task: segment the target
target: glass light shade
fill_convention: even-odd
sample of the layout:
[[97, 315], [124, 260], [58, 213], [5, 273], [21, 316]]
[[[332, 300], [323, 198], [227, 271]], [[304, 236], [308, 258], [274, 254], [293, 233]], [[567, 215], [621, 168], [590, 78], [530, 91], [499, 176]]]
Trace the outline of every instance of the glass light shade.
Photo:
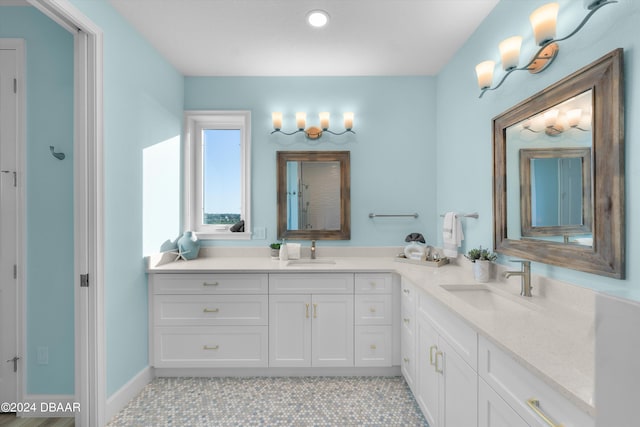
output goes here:
[[522, 36], [514, 36], [504, 40], [499, 44], [499, 48], [501, 56], [502, 66], [504, 70], [509, 70], [518, 67], [519, 61], [520, 52], [522, 41]]
[[582, 114], [582, 110], [580, 109], [573, 109], [568, 111], [567, 111], [566, 115], [567, 121], [570, 127], [575, 127], [579, 125], [581, 118]]
[[555, 38], [556, 34], [556, 30], [557, 16], [559, 8], [559, 3], [549, 3], [535, 10], [530, 16], [530, 20], [533, 30], [536, 44], [540, 46]]
[[354, 114], [353, 112], [346, 112], [343, 114], [344, 122], [344, 127], [349, 130], [352, 129], [353, 126]]
[[304, 129], [306, 126], [306, 113], [304, 112], [297, 112], [296, 115], [296, 124], [298, 129]]
[[320, 114], [319, 112], [320, 126], [323, 130], [325, 130], [329, 128], [329, 123], [330, 113], [328, 112], [321, 112]]
[[312, 27], [319, 28], [324, 27], [328, 22], [329, 18], [328, 13], [322, 10], [313, 10], [307, 14], [307, 21]]
[[282, 113], [280, 112], [272, 112], [272, 120], [274, 129], [278, 130], [282, 128]]
[[559, 110], [555, 109], [552, 109], [544, 113], [543, 116], [546, 128], [547, 127], [551, 127], [555, 126], [559, 114]]
[[480, 89], [490, 88], [492, 83], [493, 77], [493, 73], [495, 65], [494, 61], [489, 60], [479, 63], [475, 68]]

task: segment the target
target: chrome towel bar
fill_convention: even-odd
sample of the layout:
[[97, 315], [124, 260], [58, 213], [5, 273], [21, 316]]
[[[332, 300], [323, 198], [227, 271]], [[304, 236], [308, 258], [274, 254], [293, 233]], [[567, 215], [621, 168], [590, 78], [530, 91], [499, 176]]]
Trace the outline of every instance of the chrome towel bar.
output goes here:
[[418, 218], [418, 213], [408, 214], [381, 214], [369, 213], [369, 218], [386, 217], [409, 217]]

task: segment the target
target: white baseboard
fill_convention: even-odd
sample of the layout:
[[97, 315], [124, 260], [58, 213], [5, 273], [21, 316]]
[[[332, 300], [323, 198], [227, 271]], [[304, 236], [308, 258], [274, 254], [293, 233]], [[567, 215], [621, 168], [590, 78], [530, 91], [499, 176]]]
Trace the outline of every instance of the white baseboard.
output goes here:
[[55, 417], [59, 418], [70, 417], [74, 417], [81, 410], [79, 402], [76, 400], [74, 395], [44, 395], [26, 394], [24, 398], [23, 402], [19, 403], [16, 412], [18, 417], [30, 418], [45, 417]]
[[304, 368], [155, 368], [155, 377], [267, 377], [317, 376], [402, 376], [400, 366], [394, 366], [392, 367], [365, 367], [323, 368], [314, 367]]
[[142, 389], [154, 379], [153, 369], [147, 366], [129, 381], [107, 399], [105, 413], [107, 422], [115, 416], [135, 397], [139, 394]]

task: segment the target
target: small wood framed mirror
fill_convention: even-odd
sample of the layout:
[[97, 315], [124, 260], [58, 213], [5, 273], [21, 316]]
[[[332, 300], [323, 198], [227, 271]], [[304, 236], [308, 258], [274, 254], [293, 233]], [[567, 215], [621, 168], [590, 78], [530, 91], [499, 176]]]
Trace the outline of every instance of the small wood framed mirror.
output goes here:
[[329, 240], [350, 240], [350, 151], [278, 151], [277, 156], [277, 185], [278, 239]]

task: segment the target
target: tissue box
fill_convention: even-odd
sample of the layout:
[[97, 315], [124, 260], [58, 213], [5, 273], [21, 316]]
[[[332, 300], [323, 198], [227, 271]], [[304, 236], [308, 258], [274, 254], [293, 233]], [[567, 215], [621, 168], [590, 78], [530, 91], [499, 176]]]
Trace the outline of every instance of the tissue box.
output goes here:
[[301, 244], [299, 243], [286, 243], [287, 247], [288, 257], [288, 259], [300, 259]]

